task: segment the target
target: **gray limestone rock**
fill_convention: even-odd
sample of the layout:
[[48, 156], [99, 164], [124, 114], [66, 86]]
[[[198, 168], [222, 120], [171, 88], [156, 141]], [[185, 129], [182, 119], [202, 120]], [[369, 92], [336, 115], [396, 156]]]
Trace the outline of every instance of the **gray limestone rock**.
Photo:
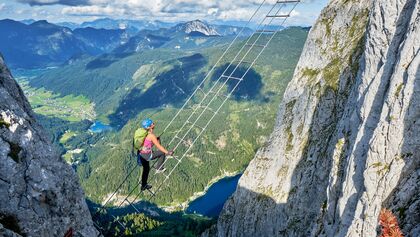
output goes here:
[[97, 236], [97, 231], [94, 227], [85, 199], [84, 194], [79, 184], [77, 176], [71, 167], [64, 162], [47, 138], [42, 129], [35, 120], [31, 108], [22, 91], [12, 77], [1, 56], [0, 57], [0, 225], [0, 236], [38, 236], [42, 237], [53, 236], [63, 236], [72, 227], [76, 236]]
[[259, 150], [240, 180], [236, 192], [226, 203], [217, 224], [217, 231], [206, 231], [205, 236], [375, 236], [379, 233], [378, 218], [381, 208], [388, 208], [396, 215], [405, 236], [420, 236], [420, 203], [419, 199], [420, 181], [419, 175], [420, 171], [420, 23], [420, 2], [416, 0], [362, 0], [358, 1], [332, 0], [324, 10], [311, 31], [293, 78], [287, 89], [280, 107], [275, 128], [267, 146]]

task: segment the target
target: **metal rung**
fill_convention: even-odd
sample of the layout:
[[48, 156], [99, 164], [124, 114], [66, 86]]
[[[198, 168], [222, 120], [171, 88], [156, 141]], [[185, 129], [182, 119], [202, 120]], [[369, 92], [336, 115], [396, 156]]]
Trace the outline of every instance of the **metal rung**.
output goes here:
[[[185, 122], [191, 124], [194, 126], [202, 130], [203, 130], [205, 129], [200, 126], [188, 120]], [[209, 93], [211, 93], [210, 91]]]
[[204, 109], [213, 113], [214, 115], [216, 112], [214, 110], [209, 107], [201, 106], [200, 107], [200, 108], [204, 108]]
[[168, 180], [169, 180], [170, 176], [171, 175], [162, 175], [165, 177], [163, 181], [164, 182]]
[[111, 214], [110, 214], [114, 219], [115, 220], [119, 223], [117, 224], [119, 224], [124, 228], [128, 228], [126, 226], [119, 221], [115, 215]]
[[216, 95], [222, 98], [227, 98], [228, 96], [223, 94], [219, 94], [213, 91], [208, 92], [214, 94], [218, 94]]
[[134, 206], [134, 205], [130, 203], [130, 205], [136, 212], [140, 212], [141, 211]]
[[[95, 221], [92, 223], [96, 226], [97, 230], [98, 228], [101, 229], [98, 231], [102, 232], [100, 230], [101, 230], [106, 231], [105, 230], [103, 227], [96, 223], [96, 221]], [[102, 234], [102, 233], [101, 232], [101, 234]]]
[[268, 15], [265, 17], [270, 18], [287, 18], [291, 16], [287, 14], [288, 15]]
[[178, 160], [176, 161], [181, 162], [181, 160], [174, 156], [173, 155], [173, 159]]
[[246, 44], [246, 46], [255, 47], [263, 47], [263, 48], [267, 46], [267, 45], [253, 44]]
[[225, 98], [229, 98], [229, 96], [222, 94], [217, 95], [224, 99]]
[[282, 1], [277, 1], [277, 4], [281, 3], [279, 4], [286, 3], [298, 3], [301, 1], [299, 0], [286, 0]]
[[235, 77], [223, 75], [221, 76], [228, 79], [232, 79], [241, 81], [244, 79], [242, 78]]
[[205, 94], [204, 90], [200, 87], [198, 87], [198, 91], [199, 90]]
[[187, 142], [181, 138], [177, 136], [174, 137], [176, 138], [183, 142]]
[[140, 212], [134, 205], [133, 203], [127, 200], [126, 200], [129, 204], [129, 205], [133, 207], [133, 209], [134, 209], [138, 212]]
[[181, 138], [177, 136], [174, 137], [178, 139], [183, 143], [184, 146], [188, 148], [189, 147], [191, 147], [191, 144], [188, 144], [188, 142]]

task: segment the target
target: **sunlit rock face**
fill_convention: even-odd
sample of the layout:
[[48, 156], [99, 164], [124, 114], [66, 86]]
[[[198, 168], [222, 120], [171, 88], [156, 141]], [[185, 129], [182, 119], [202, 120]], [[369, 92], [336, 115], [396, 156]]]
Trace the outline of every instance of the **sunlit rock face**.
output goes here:
[[211, 26], [199, 20], [197, 20], [193, 21], [187, 22], [183, 24], [180, 24], [175, 27], [177, 31], [181, 31], [186, 33], [188, 34], [192, 32], [199, 32], [207, 36], [218, 36], [220, 35], [213, 26]]
[[379, 233], [378, 218], [381, 208], [389, 208], [396, 216], [405, 236], [420, 236], [420, 164], [420, 45], [419, 14], [420, 2], [415, 0], [363, 0], [359, 1], [345, 0], [332, 0], [324, 10], [311, 31], [293, 79], [289, 85], [279, 110], [276, 126], [267, 145], [260, 149], [240, 180], [236, 191], [226, 204], [216, 226], [202, 235], [205, 236], [375, 236]]
[[55, 150], [41, 128], [35, 120], [30, 106], [22, 91], [12, 77], [1, 56], [0, 57], [0, 236], [64, 236], [71, 228], [74, 232], [74, 236], [97, 236], [85, 199], [76, 174], [70, 166], [66, 164]]

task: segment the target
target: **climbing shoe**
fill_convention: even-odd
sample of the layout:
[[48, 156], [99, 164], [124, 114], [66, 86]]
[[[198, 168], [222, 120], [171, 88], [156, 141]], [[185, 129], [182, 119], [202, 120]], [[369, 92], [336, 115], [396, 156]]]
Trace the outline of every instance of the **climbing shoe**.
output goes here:
[[147, 184], [143, 186], [142, 184], [141, 191], [147, 190], [152, 188], [152, 185]]

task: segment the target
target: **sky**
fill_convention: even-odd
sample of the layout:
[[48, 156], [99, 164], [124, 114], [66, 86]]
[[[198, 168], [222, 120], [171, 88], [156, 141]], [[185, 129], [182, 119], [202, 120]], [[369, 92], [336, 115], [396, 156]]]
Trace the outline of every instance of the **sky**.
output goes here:
[[[0, 19], [5, 19], [22, 20], [26, 19], [45, 20], [55, 23], [60, 22], [72, 22], [79, 23], [107, 17], [117, 19], [144, 20], [159, 20], [167, 22], [179, 22], [200, 19], [208, 22], [235, 21], [247, 21], [263, 0], [125, 0], [121, 1], [109, 0], [0, 0]], [[292, 25], [311, 26], [319, 15], [321, 10], [327, 5], [328, 0], [303, 0], [292, 12], [292, 17], [287, 22], [288, 25]], [[261, 9], [260, 13], [264, 14], [276, 0], [267, 0]]]

